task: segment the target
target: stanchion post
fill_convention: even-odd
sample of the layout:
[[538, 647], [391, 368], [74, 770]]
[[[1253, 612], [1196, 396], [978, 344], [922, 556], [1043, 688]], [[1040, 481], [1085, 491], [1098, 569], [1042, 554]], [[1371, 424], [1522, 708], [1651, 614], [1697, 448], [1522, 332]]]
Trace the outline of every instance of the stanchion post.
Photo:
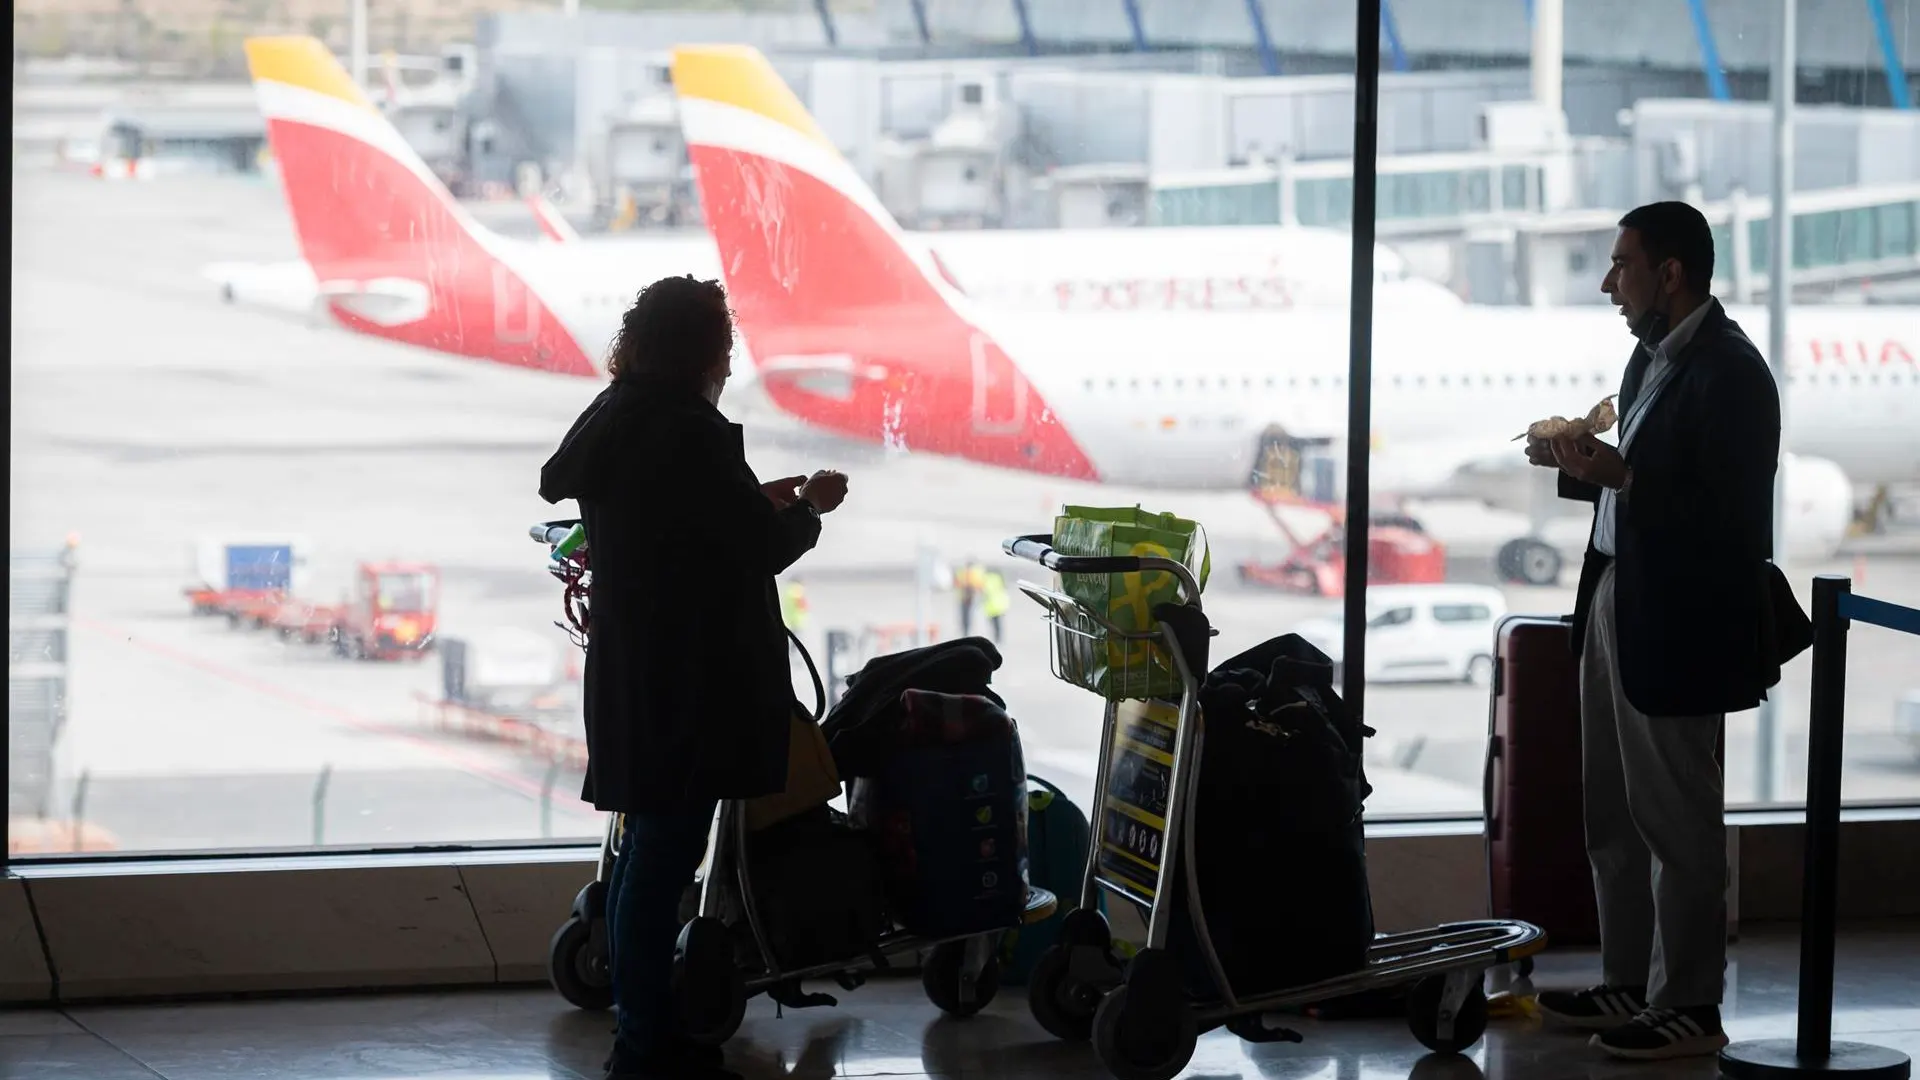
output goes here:
[[1799, 985], [1798, 1045], [1801, 1057], [1825, 1059], [1830, 1052], [1833, 993], [1839, 821], [1843, 748], [1848, 624], [1840, 610], [1840, 598], [1851, 589], [1846, 577], [1821, 575], [1813, 582], [1813, 645], [1806, 798], [1805, 844]]
[[1839, 1076], [1876, 1080], [1908, 1080], [1911, 1061], [1901, 1052], [1868, 1044], [1832, 1041], [1839, 827], [1843, 749], [1848, 621], [1841, 604], [1852, 588], [1849, 579], [1837, 575], [1824, 575], [1814, 578], [1812, 619], [1814, 631], [1809, 719], [1808, 763], [1797, 1038], [1742, 1041], [1720, 1051], [1721, 1075], [1739, 1080], [1770, 1080]]

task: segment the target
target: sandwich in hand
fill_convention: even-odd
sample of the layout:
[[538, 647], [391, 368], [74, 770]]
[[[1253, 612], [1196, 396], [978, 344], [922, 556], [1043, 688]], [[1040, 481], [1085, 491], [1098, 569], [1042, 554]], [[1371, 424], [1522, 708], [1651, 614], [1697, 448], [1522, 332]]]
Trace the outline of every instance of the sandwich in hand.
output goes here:
[[1564, 437], [1577, 439], [1586, 435], [1603, 433], [1611, 429], [1616, 423], [1618, 418], [1614, 404], [1615, 395], [1609, 395], [1593, 407], [1586, 416], [1569, 419], [1558, 415], [1532, 423], [1524, 434], [1515, 437], [1513, 442], [1528, 437], [1544, 440], [1550, 440]]

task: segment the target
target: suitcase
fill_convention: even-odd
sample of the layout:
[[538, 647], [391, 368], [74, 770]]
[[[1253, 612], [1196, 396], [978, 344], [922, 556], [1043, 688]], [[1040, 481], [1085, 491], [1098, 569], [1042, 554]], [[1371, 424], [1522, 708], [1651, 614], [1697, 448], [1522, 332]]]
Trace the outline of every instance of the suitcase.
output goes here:
[[1027, 901], [1027, 790], [1024, 764], [1016, 726], [998, 705], [985, 697], [909, 690], [902, 694], [903, 718], [897, 747], [875, 777], [857, 776], [849, 794], [850, 815], [857, 826], [871, 831], [878, 844], [890, 908], [901, 927], [919, 936], [941, 939], [1018, 926]]
[[1597, 944], [1598, 918], [1584, 836], [1579, 677], [1579, 661], [1571, 649], [1571, 618], [1515, 615], [1502, 619], [1495, 629], [1495, 668], [1483, 793], [1489, 868], [1491, 917], [1525, 920], [1543, 928], [1554, 946]]

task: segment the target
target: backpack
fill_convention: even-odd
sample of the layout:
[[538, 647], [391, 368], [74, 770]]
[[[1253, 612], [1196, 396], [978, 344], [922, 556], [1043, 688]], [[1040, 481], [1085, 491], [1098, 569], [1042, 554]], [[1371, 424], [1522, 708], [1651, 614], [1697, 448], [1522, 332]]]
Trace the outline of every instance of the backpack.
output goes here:
[[[1003, 940], [1001, 952], [1001, 981], [1007, 985], [1024, 985], [1040, 955], [1057, 942], [1068, 912], [1076, 909], [1092, 834], [1087, 816], [1059, 788], [1042, 778], [1029, 774], [1027, 832], [1028, 880], [1033, 886], [1051, 891], [1059, 900], [1057, 911], [1046, 920], [1008, 933]], [[1104, 910], [1104, 892], [1099, 906]]]
[[988, 687], [992, 674], [1002, 663], [998, 650], [985, 638], [969, 637], [874, 658], [859, 671], [847, 677], [847, 689], [821, 723], [840, 776], [845, 778], [873, 776], [889, 761], [899, 744], [903, 721], [902, 694], [910, 689], [983, 697], [1004, 711], [1005, 702]]
[[1026, 905], [1026, 776], [1016, 726], [1001, 707], [984, 697], [909, 690], [902, 695], [900, 726], [890, 740], [897, 746], [874, 775], [856, 778], [848, 795], [852, 821], [875, 834], [890, 911], [908, 932], [937, 939], [1017, 926]]
[[1351, 716], [1331, 686], [1331, 660], [1291, 633], [1221, 663], [1201, 688], [1206, 731], [1193, 801], [1195, 858], [1178, 866], [1176, 934], [1187, 963], [1189, 987], [1202, 996], [1217, 997], [1191, 934], [1184, 881], [1189, 866], [1197, 866], [1207, 928], [1236, 995], [1247, 996], [1315, 982], [1364, 968], [1374, 929], [1364, 851], [1363, 806], [1370, 789], [1362, 767], [1363, 740], [1373, 732]]

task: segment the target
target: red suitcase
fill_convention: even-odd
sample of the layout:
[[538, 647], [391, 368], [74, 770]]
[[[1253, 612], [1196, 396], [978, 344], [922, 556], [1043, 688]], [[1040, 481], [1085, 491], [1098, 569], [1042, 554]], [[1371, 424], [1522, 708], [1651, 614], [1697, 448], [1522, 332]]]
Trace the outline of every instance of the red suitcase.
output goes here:
[[1598, 942], [1598, 919], [1584, 837], [1578, 659], [1570, 647], [1571, 618], [1515, 615], [1504, 618], [1495, 629], [1495, 668], [1483, 795], [1490, 876], [1490, 916], [1526, 920], [1546, 930], [1551, 945], [1590, 945]]

